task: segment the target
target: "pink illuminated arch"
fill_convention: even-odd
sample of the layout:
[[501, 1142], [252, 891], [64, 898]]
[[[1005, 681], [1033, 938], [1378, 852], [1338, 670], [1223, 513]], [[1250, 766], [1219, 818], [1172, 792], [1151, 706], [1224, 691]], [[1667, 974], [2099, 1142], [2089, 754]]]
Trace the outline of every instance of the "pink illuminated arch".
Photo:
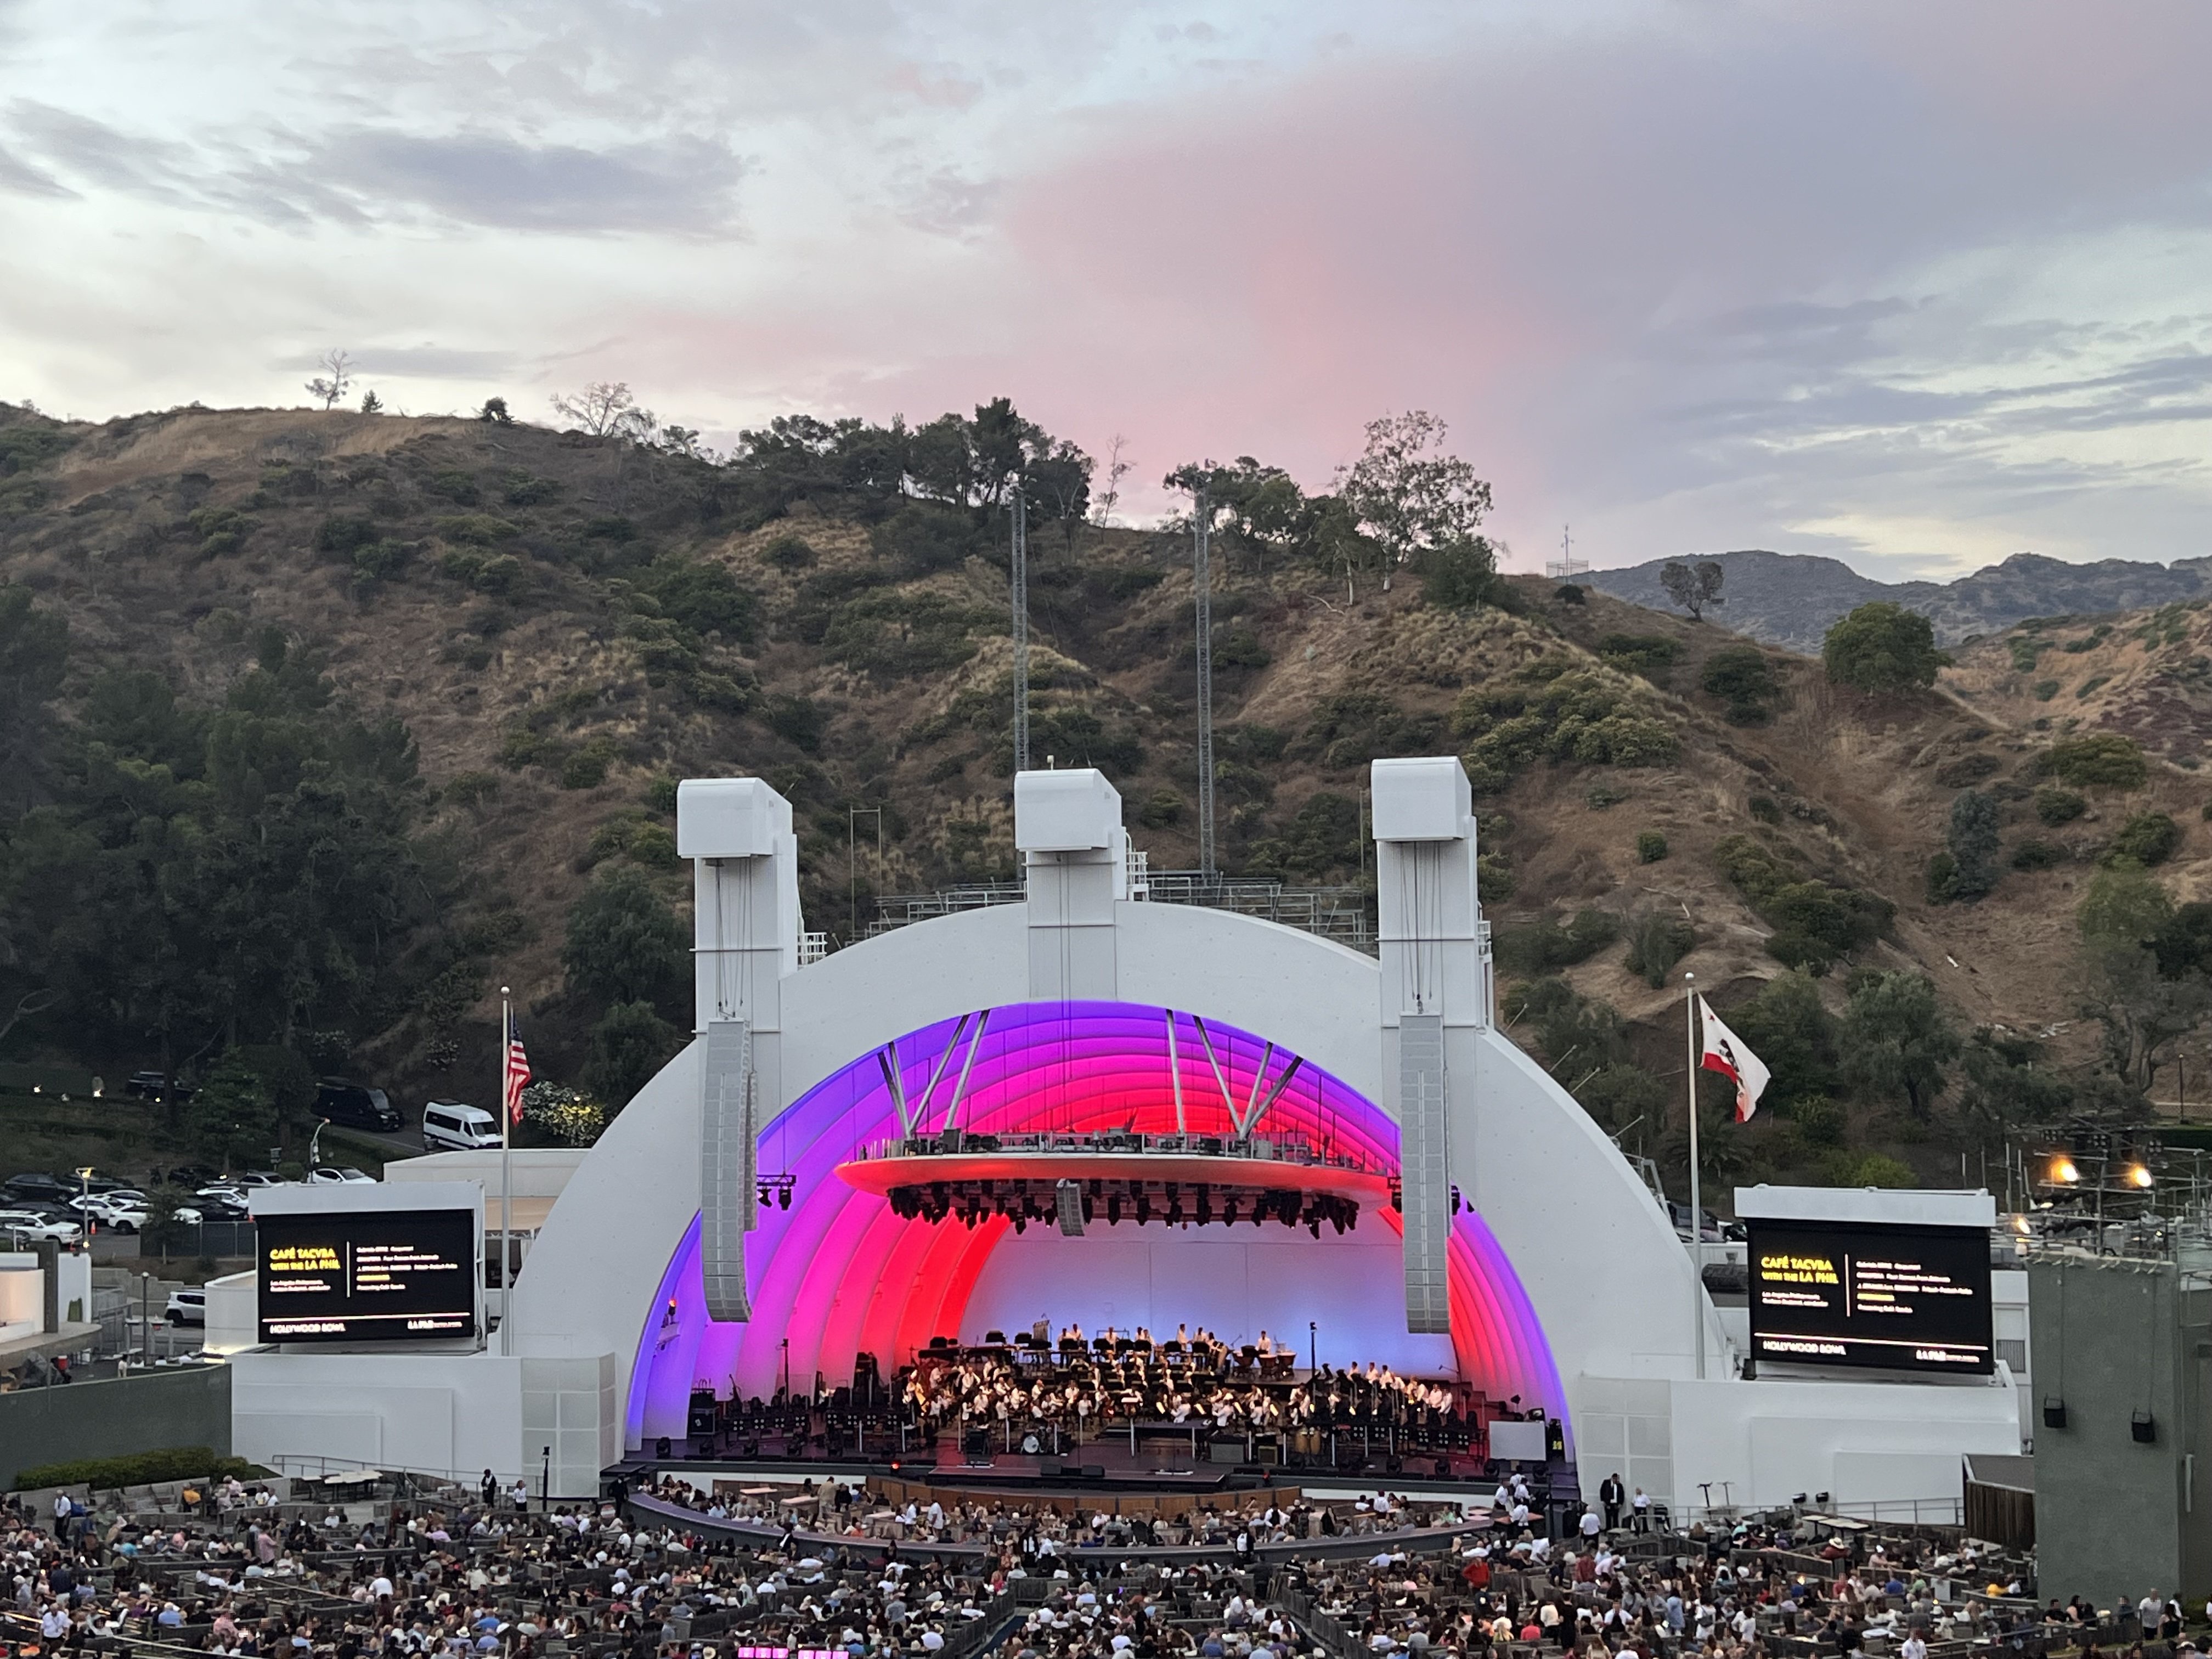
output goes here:
[[[857, 1353], [873, 1352], [886, 1377], [935, 1334], [957, 1335], [972, 1292], [1010, 1223], [901, 1220], [883, 1198], [855, 1191], [833, 1173], [836, 1165], [901, 1133], [880, 1059], [871, 1051], [811, 1088], [767, 1128], [759, 1148], [762, 1173], [793, 1177], [791, 1207], [766, 1207], [745, 1244], [754, 1318], [744, 1324], [708, 1322], [703, 1308], [696, 1221], [667, 1267], [656, 1305], [673, 1312], [648, 1320], [632, 1375], [629, 1433], [678, 1432], [695, 1378], [765, 1397], [786, 1373], [804, 1388], [819, 1370], [835, 1384], [849, 1379]], [[1177, 1014], [1175, 1064], [1170, 1065], [1167, 1011], [1122, 1002], [1062, 1002], [993, 1008], [969, 1058], [975, 1022], [941, 1021], [896, 1040], [896, 1072], [921, 1132], [942, 1127], [961, 1072], [967, 1074], [957, 1111], [960, 1127], [987, 1133], [1175, 1129], [1176, 1075], [1191, 1132], [1228, 1133], [1223, 1080], [1241, 1110], [1270, 1051], [1266, 1038], [1206, 1020], [1210, 1061], [1190, 1014]], [[1564, 1415], [1565, 1398], [1544, 1335], [1516, 1274], [1481, 1217], [1469, 1211], [1456, 1218], [1449, 1258], [1452, 1350], [1462, 1377], [1496, 1398], [1521, 1396]], [[1378, 1106], [1330, 1074], [1305, 1063], [1273, 1102], [1260, 1133], [1298, 1133], [1389, 1174], [1398, 1170], [1397, 1126]], [[1263, 1099], [1292, 1055], [1278, 1047], [1266, 1066]], [[1398, 1224], [1387, 1208], [1362, 1218], [1361, 1229]], [[1376, 1297], [1401, 1297], [1396, 1281], [1373, 1287]]]

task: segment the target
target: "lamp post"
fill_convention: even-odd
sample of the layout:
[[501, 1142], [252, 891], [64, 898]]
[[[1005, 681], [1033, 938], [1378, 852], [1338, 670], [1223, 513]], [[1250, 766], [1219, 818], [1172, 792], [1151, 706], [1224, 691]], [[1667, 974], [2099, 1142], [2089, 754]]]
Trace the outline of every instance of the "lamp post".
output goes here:
[[1310, 1372], [1317, 1372], [1317, 1322], [1310, 1321]]
[[81, 1182], [81, 1194], [79, 1210], [82, 1220], [81, 1233], [88, 1244], [94, 1231], [94, 1220], [89, 1204], [89, 1180], [95, 1172], [94, 1166], [83, 1166], [75, 1171]]

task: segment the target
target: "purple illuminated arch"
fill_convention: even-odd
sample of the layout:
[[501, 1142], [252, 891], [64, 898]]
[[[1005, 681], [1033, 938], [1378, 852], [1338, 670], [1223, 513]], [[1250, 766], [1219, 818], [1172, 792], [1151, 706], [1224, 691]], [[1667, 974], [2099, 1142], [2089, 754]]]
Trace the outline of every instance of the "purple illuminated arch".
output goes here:
[[[833, 1173], [837, 1164], [900, 1133], [878, 1053], [871, 1051], [827, 1078], [775, 1119], [761, 1138], [760, 1170], [794, 1177], [790, 1208], [766, 1207], [745, 1244], [753, 1317], [749, 1323], [711, 1323], [705, 1316], [696, 1218], [666, 1270], [633, 1369], [629, 1434], [679, 1433], [695, 1377], [765, 1397], [786, 1372], [803, 1388], [821, 1370], [834, 1384], [849, 1379], [857, 1353], [874, 1352], [886, 1377], [935, 1334], [957, 1336], [971, 1291], [1011, 1224], [998, 1217], [975, 1225], [896, 1218], [884, 1198], [855, 1191]], [[898, 1073], [923, 1133], [941, 1127], [961, 1070], [968, 1073], [957, 1114], [962, 1128], [1006, 1133], [1121, 1128], [1164, 1133], [1176, 1128], [1175, 1077], [1180, 1074], [1188, 1127], [1196, 1133], [1229, 1133], [1221, 1087], [1188, 1013], [1176, 1014], [1176, 1066], [1170, 1067], [1166, 1010], [1120, 1002], [1062, 1002], [995, 1007], [970, 1062], [965, 1037], [945, 1061], [958, 1022], [946, 1019], [896, 1039]], [[1462, 1377], [1499, 1400], [1517, 1395], [1562, 1415], [1565, 1406], [1552, 1354], [1517, 1275], [1482, 1218], [1470, 1211], [1456, 1218], [1449, 1259], [1453, 1352]], [[1391, 1175], [1398, 1170], [1398, 1127], [1373, 1102], [1310, 1063], [1302, 1066], [1267, 1113], [1261, 1131], [1300, 1134]], [[1241, 1108], [1269, 1049], [1267, 1038], [1206, 1021], [1215, 1060]], [[1262, 1091], [1273, 1087], [1290, 1056], [1278, 1047]], [[1387, 1209], [1363, 1218], [1362, 1227], [1398, 1224]], [[1395, 1301], [1403, 1292], [1395, 1280], [1373, 1294]]]

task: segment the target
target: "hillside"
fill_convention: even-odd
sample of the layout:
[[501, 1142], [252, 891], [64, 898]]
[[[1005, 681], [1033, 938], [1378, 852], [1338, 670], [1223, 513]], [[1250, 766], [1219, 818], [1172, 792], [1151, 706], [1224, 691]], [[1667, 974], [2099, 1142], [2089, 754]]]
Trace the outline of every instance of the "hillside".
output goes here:
[[[1830, 558], [1748, 550], [1709, 556], [1725, 570], [1724, 605], [1711, 614], [1735, 631], [1796, 651], [1816, 654], [1827, 629], [1850, 609], [1884, 599], [1929, 617], [1940, 644], [1999, 631], [2032, 617], [2118, 612], [2182, 602], [2212, 593], [2212, 559], [2179, 560], [2169, 567], [2143, 561], [2106, 560], [2079, 565], [2024, 552], [1947, 583], [1876, 581]], [[1622, 568], [1593, 571], [1584, 580], [1606, 592], [1653, 609], [1668, 608], [1659, 574], [1669, 561], [1662, 559]]]
[[[489, 1099], [498, 985], [514, 986], [540, 1075], [574, 1079], [619, 994], [568, 983], [562, 945], [578, 902], [627, 881], [684, 917], [689, 880], [672, 854], [672, 780], [694, 772], [764, 775], [797, 804], [809, 925], [848, 939], [871, 922], [873, 895], [1012, 874], [1004, 523], [911, 502], [858, 516], [830, 486], [761, 507], [726, 468], [616, 440], [490, 422], [302, 411], [181, 410], [88, 428], [0, 416], [0, 577], [70, 635], [48, 698], [14, 683], [5, 1006], [69, 972], [70, 998], [17, 1024], [4, 1056], [106, 1070], [198, 1066], [234, 1042], [279, 1043], [387, 1084], [411, 1110], [429, 1094]], [[1459, 750], [1480, 789], [1485, 889], [1510, 979], [1515, 1030], [1607, 1122], [1668, 1160], [1680, 1091], [1680, 972], [1733, 1010], [1802, 962], [1820, 976], [1793, 981], [1829, 1019], [1867, 970], [1925, 972], [1960, 1025], [2041, 1034], [2064, 1063], [2090, 1057], [2074, 979], [2072, 912], [2103, 833], [2153, 805], [2186, 826], [2170, 884], [2194, 897], [2209, 869], [2194, 754], [2166, 712], [2191, 702], [2206, 617], [2184, 610], [2093, 636], [2064, 717], [2136, 731], [2164, 757], [2139, 789], [2100, 793], [2075, 826], [2066, 863], [2008, 872], [1979, 904], [1929, 904], [1924, 874], [1962, 787], [2000, 798], [2008, 845], [2027, 836], [2036, 757], [2058, 731], [2006, 641], [1976, 645], [1934, 692], [1875, 699], [1830, 688], [1814, 662], [1594, 592], [1580, 603], [1528, 579], [1476, 610], [1438, 609], [1411, 579], [1345, 593], [1344, 579], [1224, 536], [1217, 568], [1218, 770], [1225, 862], [1291, 882], [1358, 883], [1363, 772], [1375, 755]], [[1107, 769], [1157, 870], [1193, 863], [1190, 585], [1185, 538], [1067, 520], [1032, 535], [1036, 754]], [[337, 908], [383, 908], [345, 975], [275, 951], [265, 994], [229, 956], [184, 974], [165, 963], [294, 910], [298, 878], [240, 889], [295, 809], [253, 805], [231, 826], [240, 864], [206, 865], [208, 801], [297, 775], [289, 801], [344, 801], [300, 867], [344, 875], [313, 848], [350, 845], [404, 872]], [[1822, 1076], [1723, 1148], [1735, 1170], [1848, 1180], [1875, 1153], [1954, 1172], [1967, 1133]], [[172, 875], [93, 956], [74, 894], [178, 868], [219, 871], [181, 896]], [[634, 993], [684, 1022], [686, 999], [665, 983]], [[198, 863], [163, 864], [162, 837], [187, 837]], [[321, 757], [285, 771], [279, 738]], [[641, 1024], [627, 1038], [650, 1050], [673, 1033]], [[1629, 965], [1638, 951], [1660, 959], [1661, 988]]]

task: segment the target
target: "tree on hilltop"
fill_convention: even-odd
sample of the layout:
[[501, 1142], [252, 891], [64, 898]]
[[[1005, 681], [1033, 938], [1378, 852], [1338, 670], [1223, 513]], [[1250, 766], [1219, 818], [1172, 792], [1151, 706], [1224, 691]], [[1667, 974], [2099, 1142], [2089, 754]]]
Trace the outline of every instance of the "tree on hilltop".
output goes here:
[[652, 412], [639, 406], [627, 382], [592, 382], [578, 395], [554, 393], [549, 400], [556, 414], [592, 436], [621, 437], [641, 441], [651, 435], [659, 424]]
[[324, 355], [318, 366], [326, 372], [305, 384], [311, 396], [320, 399], [326, 411], [346, 398], [354, 382], [349, 356], [345, 350], [334, 349]]
[[1722, 593], [1725, 578], [1725, 568], [1713, 561], [1698, 561], [1694, 567], [1672, 560], [1663, 567], [1660, 575], [1661, 584], [1672, 603], [1687, 611], [1693, 621], [1701, 621], [1705, 607], [1725, 605]]
[[1471, 553], [1478, 564], [1489, 561], [1490, 545], [1475, 532], [1492, 505], [1491, 486], [1476, 476], [1471, 464], [1443, 449], [1448, 427], [1441, 418], [1419, 410], [1370, 422], [1366, 427], [1367, 446], [1360, 459], [1339, 474], [1339, 495], [1359, 528], [1382, 549], [1392, 567], [1447, 556], [1463, 567]]

